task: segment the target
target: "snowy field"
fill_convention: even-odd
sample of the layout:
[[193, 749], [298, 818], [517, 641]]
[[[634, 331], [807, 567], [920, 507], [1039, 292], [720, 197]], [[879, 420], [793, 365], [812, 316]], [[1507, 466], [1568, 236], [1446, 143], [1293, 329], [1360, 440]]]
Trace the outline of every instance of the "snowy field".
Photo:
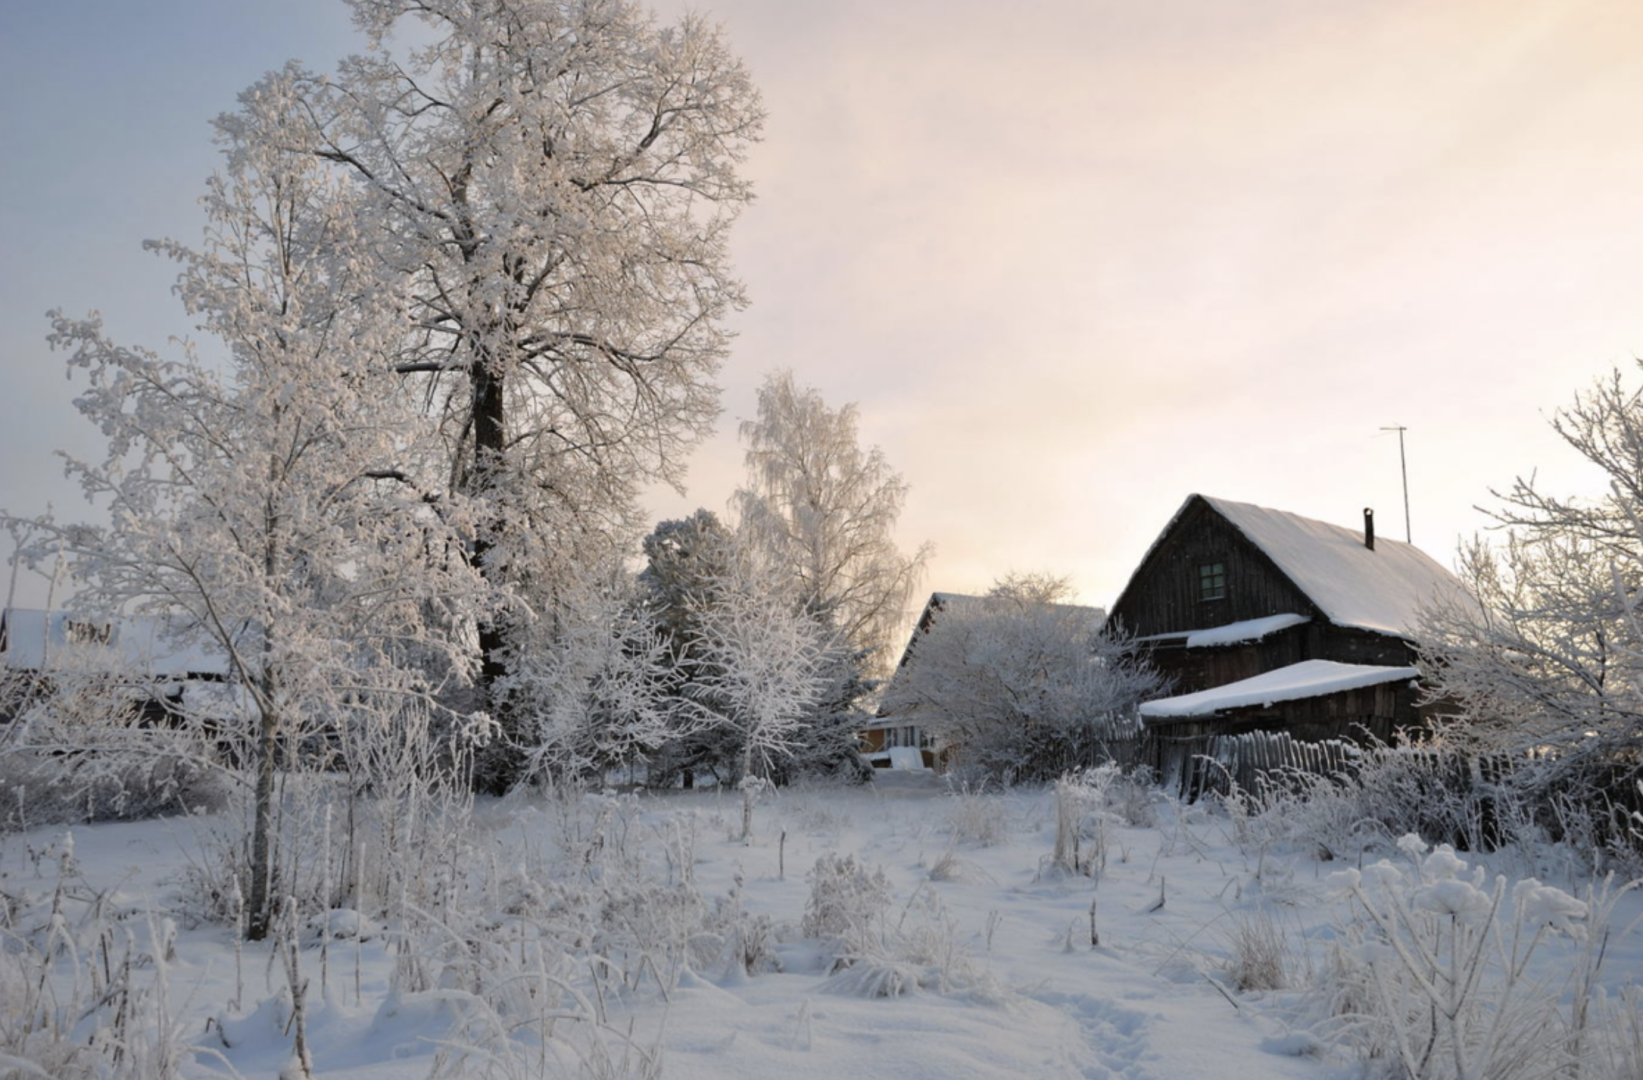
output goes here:
[[[344, 908], [285, 927], [272, 941], [238, 944], [232, 926], [198, 920], [221, 827], [209, 817], [29, 831], [0, 841], [6, 948], [0, 1003], [0, 1076], [301, 1076], [299, 1026], [313, 1077], [348, 1080], [441, 1076], [743, 1078], [1091, 1078], [1244, 1080], [1397, 1074], [1398, 1038], [1424, 1039], [1443, 1061], [1424, 1061], [1425, 1075], [1533, 1076], [1543, 1048], [1579, 1043], [1589, 1077], [1637, 1077], [1643, 1062], [1637, 984], [1643, 984], [1639, 891], [1621, 892], [1605, 919], [1568, 903], [1592, 882], [1557, 849], [1490, 856], [1485, 876], [1386, 837], [1330, 862], [1279, 827], [1204, 806], [1184, 807], [1121, 781], [1058, 801], [1051, 790], [956, 794], [928, 775], [886, 774], [866, 788], [786, 790], [760, 800], [751, 844], [737, 841], [741, 807], [734, 792], [485, 801], [430, 841], [429, 885], [400, 921]], [[1457, 935], [1446, 941], [1378, 936], [1347, 890], [1353, 881], [1382, 917]], [[1451, 1054], [1430, 1027], [1447, 1002], [1476, 1042], [1512, 1049], [1490, 1062], [1487, 1046]], [[1474, 943], [1480, 958], [1475, 986], [1443, 987], [1443, 971], [1466, 971]], [[1396, 964], [1397, 950], [1431, 948], [1424, 977]], [[1377, 1022], [1377, 993], [1406, 1011], [1400, 1023]], [[1510, 879], [1493, 919], [1486, 908], [1497, 872]], [[54, 1006], [71, 1017], [57, 1032], [39, 1019]], [[1528, 962], [1492, 965], [1498, 946]], [[303, 987], [301, 1017], [293, 1015], [291, 986]], [[53, 956], [49, 983], [37, 976], [44, 955]]]

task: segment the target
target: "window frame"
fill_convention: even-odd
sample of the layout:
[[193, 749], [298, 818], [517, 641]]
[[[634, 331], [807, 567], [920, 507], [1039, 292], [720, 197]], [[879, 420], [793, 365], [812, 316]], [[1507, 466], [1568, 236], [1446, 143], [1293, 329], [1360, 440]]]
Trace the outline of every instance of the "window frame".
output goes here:
[[1224, 561], [1203, 562], [1197, 565], [1197, 599], [1201, 603], [1227, 599], [1228, 592], [1226, 565]]

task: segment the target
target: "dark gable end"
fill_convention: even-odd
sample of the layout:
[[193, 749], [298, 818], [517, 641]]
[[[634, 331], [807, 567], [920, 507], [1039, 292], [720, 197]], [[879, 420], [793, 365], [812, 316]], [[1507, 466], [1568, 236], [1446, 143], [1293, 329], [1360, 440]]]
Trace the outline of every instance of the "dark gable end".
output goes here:
[[[1322, 611], [1255, 544], [1201, 495], [1191, 495], [1145, 555], [1112, 609], [1112, 618], [1128, 633], [1139, 638], [1185, 633], [1284, 614], [1299, 614], [1310, 619], [1322, 619]], [[1221, 568], [1221, 596], [1214, 596], [1215, 568]]]

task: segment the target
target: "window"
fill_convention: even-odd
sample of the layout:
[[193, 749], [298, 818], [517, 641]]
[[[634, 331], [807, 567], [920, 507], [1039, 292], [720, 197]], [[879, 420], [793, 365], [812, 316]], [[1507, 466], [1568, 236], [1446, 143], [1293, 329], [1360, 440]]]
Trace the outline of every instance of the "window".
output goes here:
[[1200, 564], [1198, 568], [1199, 600], [1206, 601], [1221, 599], [1227, 597], [1225, 563], [1217, 562], [1208, 564]]

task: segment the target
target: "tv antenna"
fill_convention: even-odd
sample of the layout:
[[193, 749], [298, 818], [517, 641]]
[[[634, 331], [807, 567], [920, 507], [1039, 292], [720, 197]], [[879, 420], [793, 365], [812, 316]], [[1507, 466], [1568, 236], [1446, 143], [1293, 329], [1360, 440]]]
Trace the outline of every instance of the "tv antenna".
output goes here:
[[1381, 431], [1396, 431], [1398, 435], [1403, 494], [1406, 528], [1406, 542], [1412, 543], [1412, 534], [1410, 528], [1409, 495], [1404, 438], [1405, 426], [1397, 425], [1380, 427]]

